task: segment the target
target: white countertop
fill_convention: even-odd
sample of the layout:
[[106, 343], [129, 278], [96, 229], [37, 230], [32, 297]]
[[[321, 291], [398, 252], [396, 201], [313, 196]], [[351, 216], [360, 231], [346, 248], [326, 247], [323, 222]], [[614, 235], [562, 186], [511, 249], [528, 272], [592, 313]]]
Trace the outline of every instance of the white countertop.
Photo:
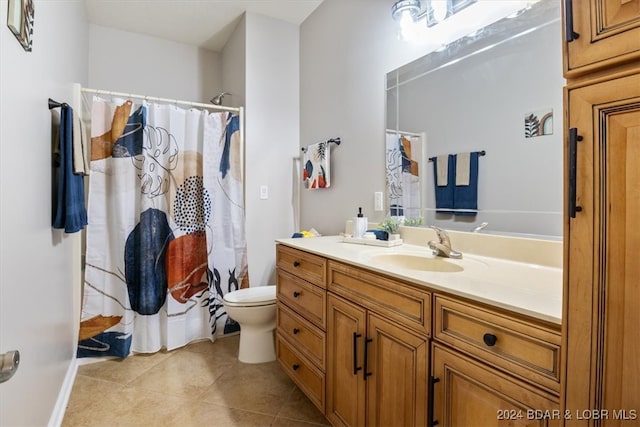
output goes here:
[[278, 239], [278, 243], [322, 256], [327, 258], [365, 268], [420, 285], [471, 299], [559, 325], [562, 317], [562, 269], [554, 267], [526, 263], [465, 253], [462, 259], [442, 259], [443, 261], [462, 267], [463, 271], [449, 272], [424, 271], [387, 265], [375, 257], [384, 254], [405, 254], [432, 257], [431, 252], [426, 246], [405, 244], [390, 248], [347, 243], [342, 242], [343, 238], [339, 236]]

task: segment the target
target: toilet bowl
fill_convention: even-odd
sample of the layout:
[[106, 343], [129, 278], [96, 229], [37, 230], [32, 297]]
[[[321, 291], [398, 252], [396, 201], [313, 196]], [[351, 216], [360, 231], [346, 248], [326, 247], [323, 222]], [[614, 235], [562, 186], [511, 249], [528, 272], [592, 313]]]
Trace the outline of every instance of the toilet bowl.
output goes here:
[[275, 360], [274, 332], [276, 325], [276, 286], [270, 285], [242, 289], [228, 293], [223, 298], [223, 304], [229, 317], [240, 324], [240, 340], [238, 358], [243, 363], [262, 363]]

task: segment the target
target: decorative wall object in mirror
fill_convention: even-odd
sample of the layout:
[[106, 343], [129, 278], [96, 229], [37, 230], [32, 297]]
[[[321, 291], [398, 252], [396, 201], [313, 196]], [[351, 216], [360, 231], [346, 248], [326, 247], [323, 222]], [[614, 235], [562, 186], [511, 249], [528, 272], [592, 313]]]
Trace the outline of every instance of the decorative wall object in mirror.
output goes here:
[[32, 42], [34, 18], [34, 9], [33, 0], [8, 0], [7, 25], [8, 27], [23, 47], [25, 51], [30, 52], [32, 51]]
[[[432, 52], [387, 74], [386, 171], [389, 215], [424, 216], [424, 224], [467, 231], [484, 221], [492, 225], [482, 232], [494, 232], [543, 235], [558, 239], [562, 234], [562, 200], [563, 132], [553, 132], [553, 126], [562, 127], [562, 123], [553, 123], [553, 110], [562, 111], [563, 96], [561, 6], [557, 0], [540, 0], [523, 13], [499, 20], [476, 33], [453, 42], [444, 49]], [[478, 175], [478, 210], [476, 216], [442, 215], [436, 211], [433, 163], [426, 162], [431, 157], [446, 154], [473, 152], [481, 149], [490, 152], [490, 156], [484, 157]], [[413, 168], [419, 172], [411, 180], [405, 180], [396, 172], [404, 169], [390, 159], [390, 147], [398, 146], [399, 141], [412, 135], [419, 139], [420, 158], [411, 142], [411, 160], [417, 163]]]
[[524, 123], [525, 138], [529, 138], [553, 134], [553, 109], [549, 109], [525, 114]]

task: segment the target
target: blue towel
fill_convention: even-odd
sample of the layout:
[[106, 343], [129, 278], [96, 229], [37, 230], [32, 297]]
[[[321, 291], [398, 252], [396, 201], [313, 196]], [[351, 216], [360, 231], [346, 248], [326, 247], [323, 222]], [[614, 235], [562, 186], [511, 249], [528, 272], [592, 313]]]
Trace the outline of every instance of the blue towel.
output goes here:
[[453, 213], [448, 209], [453, 209], [454, 207], [455, 168], [455, 155], [448, 155], [448, 161], [447, 186], [437, 186], [437, 158], [433, 159], [434, 165], [433, 169], [434, 171], [434, 181], [436, 205], [436, 213]]
[[66, 233], [73, 233], [83, 229], [87, 222], [87, 214], [84, 202], [84, 179], [83, 175], [74, 173], [73, 162], [72, 142], [73, 134], [73, 109], [66, 104], [61, 107], [61, 112], [59, 132], [60, 158], [61, 160], [58, 172], [57, 205], [55, 215], [53, 221], [53, 228], [64, 229]]
[[[455, 212], [455, 215], [464, 216], [473, 216], [477, 215], [478, 181], [478, 153], [473, 151], [470, 155], [470, 162], [469, 185], [463, 186], [455, 186], [454, 192], [454, 203], [453, 205], [454, 209], [464, 209], [473, 210], [475, 211], [461, 212]], [[451, 182], [451, 175], [449, 175], [449, 182]], [[455, 185], [455, 177], [453, 181]]]

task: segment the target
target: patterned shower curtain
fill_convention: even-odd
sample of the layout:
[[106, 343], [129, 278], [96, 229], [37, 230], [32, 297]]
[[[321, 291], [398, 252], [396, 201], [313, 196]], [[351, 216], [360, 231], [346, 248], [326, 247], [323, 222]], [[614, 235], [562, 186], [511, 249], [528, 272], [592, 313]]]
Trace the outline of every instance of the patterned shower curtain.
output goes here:
[[417, 136], [387, 131], [386, 136], [386, 156], [385, 163], [387, 192], [389, 199], [389, 215], [394, 216], [404, 216], [408, 218], [421, 216], [419, 161], [422, 155], [421, 138]]
[[155, 352], [163, 348], [170, 350], [202, 338], [214, 339], [217, 335], [238, 330], [238, 325], [226, 316], [222, 302], [223, 294], [248, 286], [240, 141], [238, 116], [157, 104], [136, 105], [128, 100], [122, 102], [106, 101], [96, 97], [92, 103], [91, 126], [91, 154], [84, 292], [78, 351], [78, 357], [99, 356], [127, 357], [131, 352]]

